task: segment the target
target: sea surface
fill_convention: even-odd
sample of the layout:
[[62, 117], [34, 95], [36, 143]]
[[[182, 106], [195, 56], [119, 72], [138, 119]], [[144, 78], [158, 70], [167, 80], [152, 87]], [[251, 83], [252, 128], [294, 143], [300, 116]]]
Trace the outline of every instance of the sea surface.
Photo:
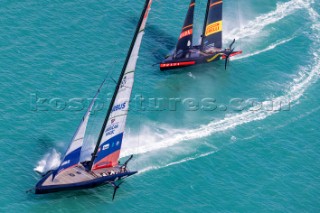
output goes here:
[[[134, 153], [129, 169], [140, 171], [137, 175], [128, 178], [117, 192], [116, 199], [112, 201], [113, 188], [106, 186], [87, 190], [64, 192], [45, 195], [35, 195], [26, 191], [33, 188], [41, 177], [35, 170], [44, 172], [58, 165], [87, 106], [103, 79], [108, 78], [92, 117], [86, 137], [86, 148], [82, 158], [88, 157], [95, 142], [117, 80], [122, 67], [142, 9], [144, 1], [53, 0], [2, 0], [0, 8], [0, 102], [0, 212], [244, 212], [320, 212], [320, 97], [320, 2], [316, 0], [224, 0], [223, 44], [226, 48], [236, 37], [235, 50], [243, 50], [243, 54], [232, 59], [225, 71], [223, 61], [164, 72], [160, 71], [157, 63], [173, 50], [181, 29], [189, 1], [154, 0], [142, 44], [136, 70], [136, 77], [121, 156], [121, 162]], [[206, 0], [200, 0], [196, 4], [194, 44], [199, 43], [205, 10]]]

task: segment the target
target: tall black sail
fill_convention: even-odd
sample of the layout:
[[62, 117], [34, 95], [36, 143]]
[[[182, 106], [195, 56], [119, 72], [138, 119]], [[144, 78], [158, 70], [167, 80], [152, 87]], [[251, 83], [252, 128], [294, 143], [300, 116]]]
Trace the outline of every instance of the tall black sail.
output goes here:
[[210, 48], [216, 48], [218, 49], [222, 48], [222, 5], [223, 1], [221, 0], [208, 0], [205, 21], [203, 30], [202, 41], [202, 50], [205, 51]]
[[194, 9], [195, 7], [195, 0], [191, 0], [187, 14], [185, 20], [179, 39], [176, 48], [175, 57], [178, 58], [185, 57], [185, 55], [188, 51], [191, 46], [192, 46], [193, 30]]

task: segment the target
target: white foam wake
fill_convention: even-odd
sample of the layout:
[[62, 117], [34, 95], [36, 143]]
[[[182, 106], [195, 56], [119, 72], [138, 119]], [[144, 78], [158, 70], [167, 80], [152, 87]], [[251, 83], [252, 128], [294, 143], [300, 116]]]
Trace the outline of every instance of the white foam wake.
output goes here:
[[262, 29], [266, 28], [265, 27], [275, 23], [290, 15], [299, 10], [305, 8], [309, 8], [311, 3], [313, 3], [309, 0], [292, 0], [284, 3], [278, 3], [276, 9], [276, 10], [260, 16], [255, 19], [256, 20], [251, 21], [244, 26], [239, 29], [235, 29], [227, 33], [225, 37], [230, 39], [231, 40], [234, 38], [239, 39], [247, 37], [251, 37], [260, 33]]
[[[132, 144], [122, 152], [122, 157], [132, 154], [140, 154], [176, 145], [183, 141], [188, 141], [205, 137], [209, 136], [217, 132], [225, 131], [250, 122], [264, 119], [269, 116], [279, 112], [277, 111], [272, 111], [264, 110], [254, 111], [249, 110], [238, 114], [227, 117], [219, 121], [212, 122], [199, 128], [192, 130], [169, 130], [166, 134], [159, 137], [155, 134], [151, 137], [142, 133], [144, 140], [139, 142], [142, 144], [135, 144], [134, 137], [131, 137], [130, 141], [126, 144]], [[273, 99], [273, 102], [278, 103], [288, 103], [287, 101], [288, 99], [292, 103], [296, 102], [303, 94], [308, 87], [315, 81], [318, 80], [320, 72], [319, 73], [320, 67], [319, 59], [315, 56], [317, 60], [310, 72], [302, 79], [295, 79], [300, 82], [296, 84], [292, 84], [291, 88], [288, 88], [288, 94]], [[267, 108], [271, 108], [272, 106], [269, 100], [261, 104]], [[146, 140], [144, 139], [149, 138]]]
[[[266, 101], [261, 104], [265, 108], [258, 111], [251, 109], [238, 114], [234, 114], [227, 116], [221, 120], [211, 122], [196, 129], [189, 130], [177, 129], [166, 127], [162, 128], [158, 127], [153, 129], [149, 127], [144, 127], [140, 134], [143, 141], [133, 135], [128, 135], [125, 140], [127, 141], [122, 152], [122, 157], [132, 154], [140, 154], [166, 148], [180, 143], [183, 141], [189, 141], [209, 136], [217, 132], [222, 132], [253, 121], [263, 120], [267, 117], [280, 112], [275, 110], [270, 111], [266, 110], [273, 107], [271, 101]], [[319, 79], [320, 69], [319, 49], [312, 49], [314, 56], [313, 58], [314, 62], [306, 68], [302, 68], [299, 72], [299, 76], [295, 78], [283, 96], [280, 96], [273, 99], [273, 103], [293, 104], [297, 103], [300, 98], [311, 85]], [[313, 33], [311, 38], [314, 44], [314, 48], [320, 46], [320, 39], [319, 14], [310, 7], [308, 9], [313, 24], [312, 27]], [[291, 1], [285, 4], [287, 9], [288, 5], [294, 6], [297, 2], [301, 3], [301, 1]], [[283, 108], [286, 105], [282, 105]], [[287, 41], [282, 41], [283, 43]]]
[[232, 59], [232, 61], [246, 58], [261, 54], [262, 53], [272, 50], [279, 46], [288, 42], [295, 38], [296, 37], [290, 37], [292, 38], [285, 39], [278, 41], [277, 42], [270, 45], [264, 49], [256, 51], [252, 53], [244, 55], [234, 57], [230, 58], [231, 61]]
[[34, 170], [35, 171], [41, 174], [47, 173], [46, 172], [56, 168], [60, 165], [61, 162], [60, 161], [61, 156], [59, 152], [58, 152], [54, 149], [52, 149], [49, 153], [45, 154], [45, 155], [38, 163], [38, 164]]
[[188, 157], [181, 160], [169, 163], [163, 166], [150, 166], [143, 169], [139, 170], [139, 174], [143, 174], [144, 173], [152, 170], [156, 170], [172, 166], [176, 165], [190, 161], [196, 160], [200, 158], [206, 157], [215, 153], [217, 152], [215, 151], [211, 151], [206, 153], [198, 155], [197, 155], [193, 157]]

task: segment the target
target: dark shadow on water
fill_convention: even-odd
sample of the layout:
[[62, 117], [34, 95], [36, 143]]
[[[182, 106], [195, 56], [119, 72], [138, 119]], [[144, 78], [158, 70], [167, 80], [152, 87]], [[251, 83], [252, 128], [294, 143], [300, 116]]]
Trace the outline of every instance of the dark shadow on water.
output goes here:
[[[177, 38], [172, 36], [168, 33], [166, 31], [162, 30], [156, 26], [149, 23], [148, 23], [146, 28], [145, 30], [147, 38], [146, 37], [143, 41], [149, 48], [150, 46], [149, 50], [156, 60], [159, 61], [163, 60], [167, 54], [168, 55], [170, 51], [174, 49], [177, 41]], [[129, 17], [129, 21], [132, 26], [136, 26], [138, 21], [136, 18], [131, 17], [130, 19]]]
[[34, 148], [36, 148], [38, 153], [43, 154], [47, 153], [46, 152], [54, 147], [56, 147], [56, 143], [55, 145], [54, 140], [46, 135], [43, 135], [38, 138], [34, 140], [38, 141], [36, 142], [37, 146]]

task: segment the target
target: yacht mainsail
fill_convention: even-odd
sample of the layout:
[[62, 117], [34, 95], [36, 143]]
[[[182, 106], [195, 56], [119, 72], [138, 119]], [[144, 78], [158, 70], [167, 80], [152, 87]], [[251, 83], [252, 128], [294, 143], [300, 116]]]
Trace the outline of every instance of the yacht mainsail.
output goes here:
[[208, 0], [204, 26], [203, 31], [202, 39], [202, 43], [201, 45], [203, 50], [205, 50], [208, 48], [214, 48], [221, 49], [222, 47], [222, 5], [223, 1], [221, 0]]
[[93, 163], [91, 169], [94, 170], [101, 168], [114, 166], [118, 165], [118, 161], [124, 132], [129, 105], [130, 98], [134, 81], [134, 75], [140, 47], [148, 15], [151, 5], [152, 1], [150, 1], [146, 12], [144, 16], [143, 21], [139, 29], [136, 37], [133, 41], [132, 46], [129, 51], [129, 53], [121, 74], [119, 78], [118, 84], [115, 92], [103, 127], [92, 159]]

